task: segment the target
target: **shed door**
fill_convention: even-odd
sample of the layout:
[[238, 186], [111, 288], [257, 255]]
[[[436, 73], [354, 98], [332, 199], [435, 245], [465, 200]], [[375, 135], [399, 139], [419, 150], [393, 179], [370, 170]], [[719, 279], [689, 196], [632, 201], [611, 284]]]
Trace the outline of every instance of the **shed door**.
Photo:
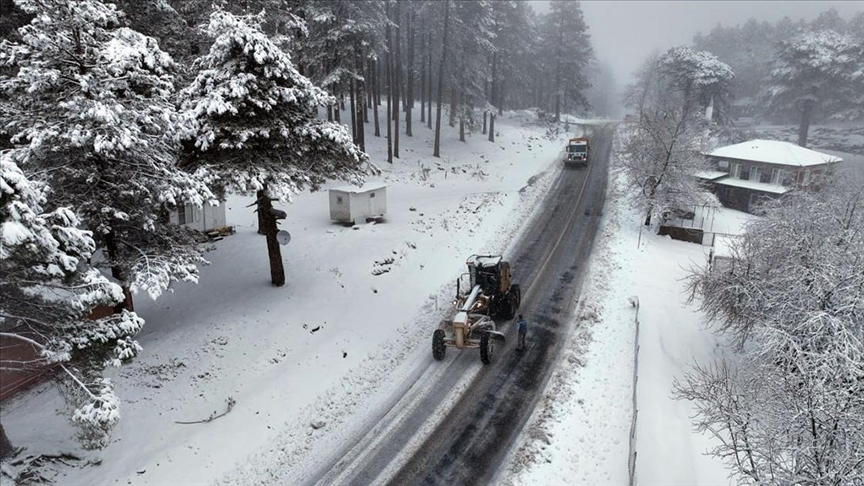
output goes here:
[[366, 199], [366, 217], [375, 216], [378, 214], [376, 210], [377, 204], [377, 199], [380, 195], [380, 190], [374, 190], [376, 191], [371, 191]]

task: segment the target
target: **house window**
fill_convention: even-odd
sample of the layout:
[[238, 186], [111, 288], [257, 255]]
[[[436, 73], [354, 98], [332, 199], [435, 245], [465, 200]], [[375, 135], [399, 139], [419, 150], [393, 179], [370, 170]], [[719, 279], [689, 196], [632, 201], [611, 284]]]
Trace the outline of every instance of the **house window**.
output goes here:
[[741, 164], [737, 163], [732, 163], [730, 166], [730, 177], [735, 178], [740, 178]]
[[771, 178], [770, 183], [778, 185], [782, 184], [783, 180], [783, 171], [779, 169], [772, 169], [771, 174]]
[[728, 161], [722, 160], [721, 159], [718, 163], [718, 167], [721, 168], [725, 169], [728, 168]]
[[336, 200], [337, 204], [343, 204], [343, 200], [342, 196], [337, 196]]
[[375, 193], [373, 192], [371, 193], [370, 194], [370, 198], [375, 198]]
[[761, 171], [759, 167], [751, 167], [749, 175], [749, 180], [751, 181], [760, 182], [760, 173]]
[[177, 208], [178, 222], [179, 225], [185, 225], [193, 222], [193, 206], [190, 204], [180, 203]]

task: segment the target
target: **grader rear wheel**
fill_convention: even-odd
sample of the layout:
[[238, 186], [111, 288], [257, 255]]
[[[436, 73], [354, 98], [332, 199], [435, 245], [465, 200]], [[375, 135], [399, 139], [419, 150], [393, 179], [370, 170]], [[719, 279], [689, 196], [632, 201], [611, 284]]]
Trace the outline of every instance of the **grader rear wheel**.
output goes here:
[[444, 359], [446, 350], [446, 346], [444, 342], [445, 336], [445, 331], [442, 329], [436, 329], [433, 334], [432, 348], [433, 358], [440, 361]]
[[494, 341], [489, 333], [484, 333], [481, 338], [480, 343], [480, 352], [481, 362], [484, 364], [490, 364], [493, 353]]
[[518, 309], [521, 305], [521, 289], [519, 285], [517, 284], [512, 284], [510, 292], [515, 296], [516, 308]]

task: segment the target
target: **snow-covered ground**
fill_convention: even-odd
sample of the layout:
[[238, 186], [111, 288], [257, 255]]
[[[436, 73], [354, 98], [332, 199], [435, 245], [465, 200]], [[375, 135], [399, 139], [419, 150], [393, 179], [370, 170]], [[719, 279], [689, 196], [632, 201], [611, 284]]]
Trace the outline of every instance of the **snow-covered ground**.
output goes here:
[[[546, 127], [531, 123], [530, 113], [512, 113], [498, 120], [495, 144], [478, 133], [459, 143], [456, 130], [445, 127], [441, 159], [431, 157], [433, 131], [415, 123], [415, 137], [401, 136], [401, 156], [392, 166], [386, 163], [384, 139], [367, 135], [369, 156], [383, 171], [377, 179], [388, 184], [386, 221], [347, 227], [329, 221], [328, 192], [302, 193], [284, 207], [289, 217], [281, 226], [292, 233], [291, 243], [282, 248], [288, 284], [281, 288], [271, 287], [265, 242], [256, 232], [249, 198], [233, 197], [228, 200], [228, 221], [238, 232], [217, 243], [198, 285], [178, 285], [175, 292], [153, 302], [143, 295], [136, 296], [136, 309], [148, 322], [138, 338], [145, 350], [139, 358], [111, 375], [123, 402], [122, 419], [105, 450], [85, 452], [77, 445], [59, 393], [49, 385], [4, 404], [1, 418], [11, 441], [33, 453], [68, 451], [100, 465], [59, 470], [58, 484], [211, 484], [224, 476], [227, 483], [260, 484], [271, 475], [267, 468], [314, 468], [316, 456], [345, 440], [425, 360], [431, 360], [428, 344], [432, 331], [446, 311], [456, 278], [470, 253], [505, 252], [556, 174], [566, 133], [547, 138]], [[202, 420], [225, 411], [230, 398], [235, 404], [231, 413], [207, 423], [178, 424]]]
[[[461, 145], [454, 131], [445, 132], [442, 160], [431, 158], [431, 132], [421, 125], [413, 138], [401, 137], [402, 157], [392, 166], [383, 161], [383, 139], [371, 138], [369, 152], [384, 172], [379, 179], [389, 184], [387, 220], [347, 228], [329, 221], [327, 192], [300, 194], [286, 209], [289, 217], [281, 226], [292, 233], [292, 243], [282, 248], [288, 282], [283, 289], [270, 286], [264, 239], [256, 234], [248, 198], [230, 198], [227, 217], [238, 233], [217, 243], [198, 285], [182, 285], [155, 303], [139, 295], [135, 307], [148, 321], [139, 338], [145, 353], [112, 376], [124, 401], [121, 420], [106, 450], [86, 452], [77, 445], [58, 392], [47, 384], [4, 405], [1, 418], [12, 441], [32, 453], [72, 452], [86, 461], [57, 471], [57, 484], [294, 484], [339, 446], [354, 437], [424, 363], [431, 361], [428, 339], [447, 307], [455, 277], [463, 270], [465, 257], [474, 252], [506, 252], [556, 175], [565, 133], [549, 140], [542, 126], [524, 125], [530, 116], [518, 112], [498, 121], [499, 139], [494, 144], [477, 134]], [[672, 383], [693, 361], [711, 359], [719, 348], [694, 308], [686, 305], [682, 279], [690, 265], [704, 265], [708, 248], [640, 232], [639, 217], [631, 211], [617, 184], [610, 184], [605, 214], [566, 349], [539, 405], [510, 455], [499, 482], [506, 484], [626, 484], [632, 420], [636, 310], [627, 299], [638, 295], [640, 326], [637, 394], [636, 465], [638, 484], [725, 484], [727, 474], [720, 462], [703, 455], [713, 439], [690, 430], [690, 404], [671, 399]], [[723, 209], [714, 215], [715, 231], [734, 233], [748, 216]], [[207, 423], [181, 424], [225, 412], [229, 398], [236, 402], [230, 413]]]

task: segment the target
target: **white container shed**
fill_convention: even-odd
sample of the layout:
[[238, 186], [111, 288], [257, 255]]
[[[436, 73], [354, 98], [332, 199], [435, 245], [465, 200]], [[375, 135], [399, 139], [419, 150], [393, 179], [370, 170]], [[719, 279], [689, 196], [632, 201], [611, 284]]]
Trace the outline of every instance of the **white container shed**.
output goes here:
[[385, 216], [387, 207], [386, 184], [380, 183], [367, 183], [362, 186], [348, 186], [329, 189], [330, 211], [330, 219], [344, 223], [353, 224], [358, 221], [364, 222], [370, 219], [376, 219]]
[[192, 204], [181, 204], [175, 209], [170, 211], [169, 218], [170, 222], [179, 226], [199, 231], [205, 233], [214, 229], [226, 226], [226, 213], [225, 204], [212, 205], [206, 203], [200, 208]]

